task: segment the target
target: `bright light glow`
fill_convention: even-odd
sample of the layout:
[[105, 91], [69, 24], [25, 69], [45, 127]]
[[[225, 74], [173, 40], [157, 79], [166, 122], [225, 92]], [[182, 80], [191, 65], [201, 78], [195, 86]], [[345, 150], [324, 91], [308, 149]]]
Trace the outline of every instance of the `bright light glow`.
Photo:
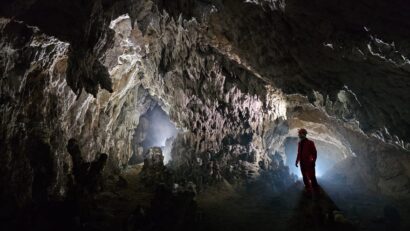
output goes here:
[[[325, 147], [323, 142], [315, 141], [317, 150], [318, 152], [318, 156], [316, 162], [315, 170], [317, 178], [324, 177], [324, 174], [334, 166], [337, 162], [341, 160], [343, 155], [340, 151], [335, 148], [334, 153], [329, 153], [329, 147], [334, 147], [332, 146]], [[290, 137], [285, 140], [285, 151], [287, 158], [286, 163], [289, 167], [290, 172], [296, 175], [301, 180], [302, 176], [300, 168], [300, 163], [298, 169], [295, 165], [295, 162], [297, 154], [297, 148], [298, 138], [294, 137]]]
[[152, 133], [153, 142], [152, 145], [157, 145], [161, 147], [165, 146], [166, 144], [166, 140], [171, 137], [175, 135], [177, 132], [177, 130], [175, 126], [170, 120], [167, 114], [158, 106], [156, 106], [149, 115], [148, 119], [149, 119], [151, 123], [150, 126], [150, 130]]
[[167, 139], [172, 139], [170, 138], [175, 137], [178, 131], [175, 126], [170, 120], [169, 116], [164, 112], [160, 106], [156, 106], [156, 107], [146, 113], [144, 116], [148, 121], [148, 125], [144, 131], [145, 134], [145, 138], [142, 144], [144, 149], [152, 147], [161, 147], [163, 152], [164, 158], [164, 164], [168, 163], [171, 159], [171, 154], [170, 152], [171, 148], [172, 142], [167, 142]]

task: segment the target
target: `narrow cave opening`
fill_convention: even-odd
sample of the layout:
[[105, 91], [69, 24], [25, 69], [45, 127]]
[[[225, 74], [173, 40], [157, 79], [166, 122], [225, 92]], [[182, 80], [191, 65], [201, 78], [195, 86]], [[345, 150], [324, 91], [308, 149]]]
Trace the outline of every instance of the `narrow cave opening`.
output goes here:
[[155, 147], [161, 148], [164, 159], [164, 164], [167, 164], [171, 159], [171, 152], [172, 144], [178, 132], [178, 130], [173, 122], [171, 121], [169, 116], [162, 108], [157, 102], [156, 104], [148, 109], [146, 113], [145, 113], [140, 116], [139, 123], [135, 131], [133, 138], [133, 154], [129, 161], [130, 165], [142, 163], [144, 160], [146, 151], [150, 148]]
[[[331, 173], [334, 166], [338, 163], [345, 159], [345, 155], [342, 150], [339, 149], [336, 145], [319, 140], [312, 139], [315, 143], [317, 151], [316, 170], [316, 176], [320, 178], [324, 178]], [[300, 169], [295, 166], [295, 162], [297, 155], [297, 150], [299, 141], [297, 137], [289, 137], [285, 139], [284, 143], [286, 158], [286, 163], [289, 167], [290, 172], [294, 174], [300, 178], [302, 177]]]

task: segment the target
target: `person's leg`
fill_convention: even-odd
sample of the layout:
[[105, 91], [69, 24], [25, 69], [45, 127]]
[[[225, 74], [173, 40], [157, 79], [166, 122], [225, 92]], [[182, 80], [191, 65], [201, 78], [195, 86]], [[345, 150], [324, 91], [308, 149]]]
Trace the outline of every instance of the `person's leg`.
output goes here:
[[310, 183], [307, 169], [305, 165], [301, 164], [300, 166], [303, 179], [304, 184], [306, 189], [310, 189]]
[[315, 166], [313, 166], [311, 172], [310, 180], [313, 188], [317, 188], [319, 187], [315, 174]]
[[317, 180], [315, 174], [315, 165], [313, 164], [309, 165], [308, 166], [306, 169], [306, 174], [311, 187], [312, 191], [317, 192], [319, 192], [319, 186], [317, 182]]

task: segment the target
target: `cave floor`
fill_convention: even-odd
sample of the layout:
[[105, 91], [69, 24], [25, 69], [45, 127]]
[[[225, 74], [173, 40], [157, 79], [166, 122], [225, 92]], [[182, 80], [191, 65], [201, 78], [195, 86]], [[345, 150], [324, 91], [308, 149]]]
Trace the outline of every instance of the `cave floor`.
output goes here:
[[[303, 192], [303, 188], [300, 182], [298, 182], [282, 193], [278, 195], [272, 195], [260, 194], [259, 190], [251, 189], [238, 191], [234, 190], [216, 189], [212, 189], [198, 197], [199, 206], [204, 210], [203, 221], [206, 230], [290, 230], [356, 230], [354, 225], [348, 219], [338, 216], [339, 220], [335, 221], [331, 220], [333, 211], [338, 211], [338, 208], [325, 192], [321, 190], [320, 195], [313, 197], [309, 196]], [[226, 189], [226, 186], [221, 187]]]
[[120, 186], [114, 183], [112, 184], [108, 184], [105, 190], [94, 197], [90, 205], [88, 201], [83, 203], [90, 207], [85, 209], [88, 214], [82, 214], [85, 221], [81, 222], [84, 230], [127, 230], [127, 221], [131, 215], [138, 206], [149, 207], [153, 196], [153, 191], [142, 186], [142, 185], [139, 181], [138, 175], [142, 169], [142, 165], [135, 165], [130, 167], [120, 175], [126, 181], [126, 185]]
[[303, 186], [300, 181], [278, 195], [267, 195], [258, 193], [258, 189], [244, 190], [238, 192], [226, 184], [208, 190], [198, 196], [199, 207], [204, 211], [202, 219], [204, 230], [321, 230], [409, 230], [409, 220], [404, 218], [410, 217], [409, 208], [410, 203], [402, 201], [396, 202], [367, 192], [322, 180], [322, 187], [320, 195], [313, 197], [307, 196], [303, 191]]
[[[409, 211], [409, 202], [396, 202], [346, 185], [319, 180], [322, 187], [320, 195], [312, 198], [303, 193], [303, 187], [300, 181], [291, 186], [284, 192], [276, 194], [269, 194], [260, 187], [256, 186], [240, 187], [235, 187], [226, 182], [222, 182], [201, 192], [196, 198], [198, 205], [197, 226], [196, 230], [254, 230], [382, 230], [409, 230]], [[118, 189], [114, 192], [105, 191], [94, 197], [92, 208], [88, 209], [83, 226], [87, 227], [87, 230], [117, 230], [120, 226], [127, 231], [127, 221], [138, 205], [149, 207], [153, 192], [138, 185], [138, 173], [141, 167], [136, 165], [123, 173], [123, 178], [128, 182], [128, 186]]]
[[[410, 200], [397, 201], [364, 191], [359, 187], [318, 179], [322, 189], [319, 196], [309, 197], [303, 191], [303, 184], [299, 181], [279, 193], [268, 192], [266, 185], [253, 182], [234, 186], [225, 181], [207, 188], [196, 196], [197, 208], [194, 227], [188, 230], [206, 231], [211, 230], [219, 231], [242, 230], [260, 231], [273, 230], [295, 231], [300, 230], [342, 230], [367, 230], [381, 231], [410, 230]], [[74, 230], [95, 231], [116, 230], [136, 231], [159, 230], [165, 229], [142, 229], [136, 228], [135, 216], [137, 209], [142, 207], [148, 209], [155, 200], [155, 194], [153, 189], [142, 186], [139, 177], [142, 165], [130, 166], [122, 173], [120, 178], [108, 179], [107, 184], [103, 191], [95, 195], [86, 196], [62, 205], [54, 205], [31, 211], [25, 220], [8, 222], [0, 220], [0, 230], [21, 230], [12, 227], [24, 227], [24, 230]], [[156, 222], [173, 216], [166, 213], [161, 215]], [[185, 230], [168, 228], [167, 230]], [[186, 222], [183, 219], [177, 222]]]

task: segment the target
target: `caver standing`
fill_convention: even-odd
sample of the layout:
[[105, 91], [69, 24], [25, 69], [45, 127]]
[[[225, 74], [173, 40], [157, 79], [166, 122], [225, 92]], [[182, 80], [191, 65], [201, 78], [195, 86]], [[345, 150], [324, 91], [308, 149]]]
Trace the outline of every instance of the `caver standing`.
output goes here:
[[300, 139], [298, 145], [298, 149], [297, 158], [295, 164], [297, 168], [299, 163], [300, 163], [301, 170], [305, 187], [308, 192], [311, 192], [312, 190], [317, 191], [319, 188], [315, 174], [315, 164], [317, 157], [317, 151], [314, 142], [306, 137], [307, 133], [306, 129], [298, 129], [298, 135]]

